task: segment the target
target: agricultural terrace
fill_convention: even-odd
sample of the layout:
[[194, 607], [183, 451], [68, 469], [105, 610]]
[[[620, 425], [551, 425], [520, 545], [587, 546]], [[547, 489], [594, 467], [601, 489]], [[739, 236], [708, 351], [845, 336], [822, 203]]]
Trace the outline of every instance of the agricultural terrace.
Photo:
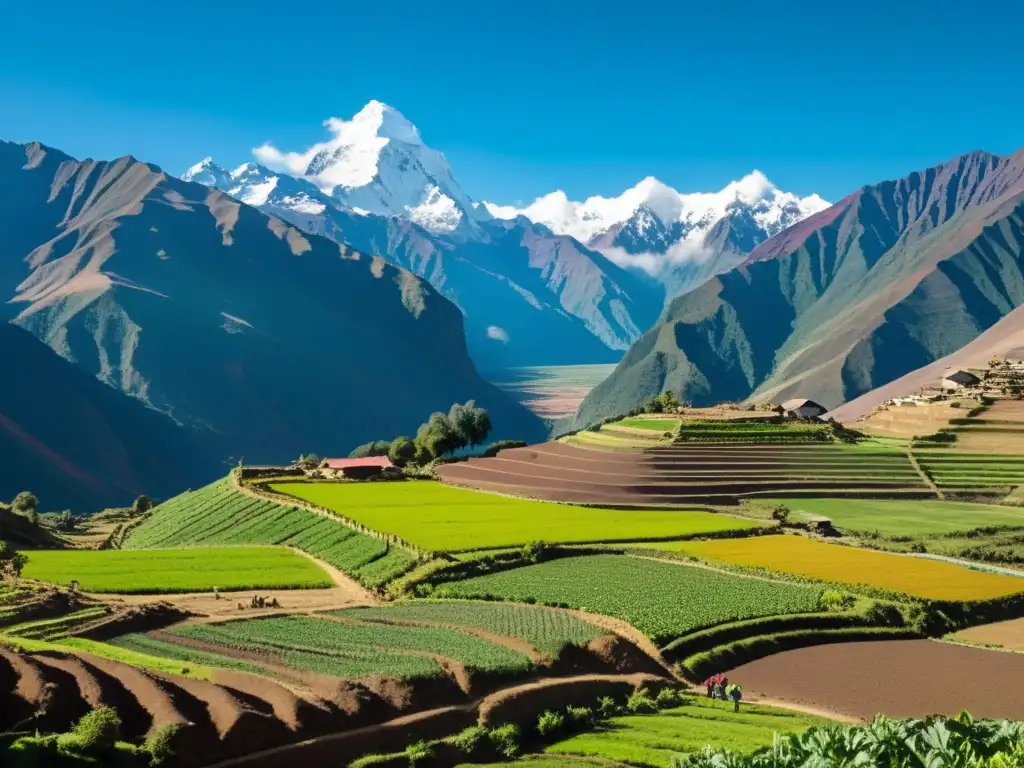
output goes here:
[[406, 571], [415, 563], [415, 557], [411, 552], [374, 537], [362, 534], [325, 515], [319, 515], [302, 508], [251, 497], [239, 491], [229, 477], [195, 491], [181, 494], [156, 507], [148, 518], [131, 532], [123, 545], [124, 550], [140, 550], [170, 547], [207, 547], [254, 544], [294, 547], [326, 562], [371, 587], [384, 583]]
[[960, 452], [959, 443], [955, 443], [956, 451], [941, 448], [925, 450], [914, 449], [914, 454], [918, 462], [940, 489], [950, 493], [961, 493], [965, 495], [982, 493], [1004, 495], [1017, 486], [1024, 485], [1024, 455], [975, 454]]
[[232, 649], [243, 650], [249, 658], [253, 654], [266, 657], [268, 661], [315, 673], [355, 679], [376, 675], [386, 675], [401, 678], [433, 677], [442, 674], [438, 654], [463, 666], [469, 671], [514, 673], [528, 670], [532, 663], [527, 655], [475, 635], [447, 627], [394, 625], [379, 623], [346, 622], [297, 615], [288, 617], [241, 620], [214, 624], [187, 624], [173, 628], [166, 634], [200, 641], [225, 648], [223, 654], [230, 656]]
[[143, 551], [108, 550], [44, 550], [27, 552], [28, 560], [22, 574], [25, 578], [66, 586], [77, 580], [82, 591], [102, 593], [153, 594], [221, 590], [329, 588], [334, 583], [321, 568], [307, 558], [290, 550], [267, 547], [220, 547], [201, 549], [178, 549]]
[[659, 432], [673, 431], [682, 422], [677, 418], [637, 418], [625, 418], [613, 424], [632, 429], [647, 430]]
[[608, 633], [597, 626], [581, 619], [569, 612], [544, 607], [519, 605], [488, 601], [417, 601], [398, 602], [385, 607], [354, 608], [337, 611], [332, 615], [351, 620], [394, 622], [408, 622], [471, 628], [525, 641], [538, 651], [554, 657], [567, 645], [585, 646], [589, 641]]
[[338, 512], [370, 528], [395, 535], [425, 550], [453, 552], [523, 545], [533, 541], [556, 543], [607, 542], [674, 538], [754, 528], [756, 524], [746, 520], [706, 512], [678, 510], [620, 510], [576, 507], [482, 493], [428, 481], [411, 481], [390, 483], [279, 483], [271, 485], [274, 491], [296, 497]]
[[785, 421], [779, 422], [764, 420], [747, 421], [691, 419], [682, 421], [677, 439], [678, 442], [718, 443], [723, 442], [755, 443], [759, 444], [773, 443], [830, 442], [835, 435], [829, 424]]
[[670, 768], [674, 755], [687, 755], [701, 752], [709, 743], [744, 755], [772, 745], [775, 734], [800, 733], [815, 725], [825, 725], [831, 721], [809, 715], [752, 704], [744, 704], [740, 713], [733, 713], [731, 703], [694, 697], [683, 706], [649, 715], [631, 715], [613, 718], [592, 731], [579, 734], [546, 748], [546, 754], [577, 755], [603, 759], [629, 765]]
[[992, 454], [1009, 454], [1024, 458], [1024, 401], [1020, 400], [1005, 399], [996, 401], [981, 413], [969, 418], [954, 418], [951, 422], [957, 435], [956, 450]]
[[845, 531], [875, 532], [884, 536], [922, 536], [972, 530], [987, 527], [1024, 527], [1024, 509], [995, 505], [932, 500], [868, 500], [833, 498], [793, 499], [777, 498], [757, 502], [769, 506], [787, 505], [797, 517], [822, 516], [829, 518], [836, 528]]
[[977, 571], [958, 565], [911, 556], [891, 554], [837, 544], [829, 544], [794, 535], [776, 535], [742, 540], [689, 542], [680, 544], [675, 549], [697, 557], [728, 564], [762, 569], [825, 581], [880, 589], [926, 599], [953, 601], [969, 601], [993, 599], [1024, 592], [1024, 578]]
[[558, 604], [624, 619], [660, 644], [697, 629], [746, 618], [813, 611], [818, 607], [820, 588], [802, 584], [774, 582], [725, 573], [705, 568], [621, 555], [594, 555], [560, 559], [440, 585], [435, 590], [440, 596], [490, 598], [520, 601], [536, 599], [539, 603]]

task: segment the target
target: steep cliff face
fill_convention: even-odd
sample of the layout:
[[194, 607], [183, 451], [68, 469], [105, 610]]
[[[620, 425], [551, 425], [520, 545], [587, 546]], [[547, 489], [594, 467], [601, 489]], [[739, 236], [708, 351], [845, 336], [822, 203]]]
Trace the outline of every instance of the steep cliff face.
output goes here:
[[757, 247], [743, 264], [669, 303], [660, 322], [634, 345], [611, 378], [601, 384], [581, 406], [577, 422], [585, 423], [625, 410], [666, 388], [697, 404], [732, 400], [779, 401], [799, 394], [833, 407], [957, 350], [1024, 302], [1024, 152], [1005, 158], [976, 151], [939, 166], [900, 179], [865, 188], [784, 231]]
[[479, 377], [467, 354], [460, 311], [425, 282], [407, 271], [323, 237], [312, 236], [211, 188], [167, 177], [159, 168], [126, 157], [112, 162], [78, 161], [43, 146], [2, 143], [0, 147], [0, 198], [10, 222], [8, 257], [0, 261], [0, 287], [11, 299], [7, 306], [13, 321], [104, 382], [197, 431], [219, 458], [244, 457], [249, 461], [283, 461], [304, 450], [338, 454], [365, 440], [412, 431], [430, 412], [473, 397], [491, 411], [497, 433], [508, 436], [540, 437], [542, 424]]

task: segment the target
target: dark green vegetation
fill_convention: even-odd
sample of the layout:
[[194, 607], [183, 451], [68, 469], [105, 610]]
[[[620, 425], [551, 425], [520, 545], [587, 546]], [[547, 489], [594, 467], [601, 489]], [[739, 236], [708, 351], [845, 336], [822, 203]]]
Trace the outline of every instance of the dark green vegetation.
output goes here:
[[240, 492], [228, 477], [196, 491], [182, 494], [155, 508], [147, 519], [130, 533], [123, 546], [134, 550], [173, 547], [211, 547], [228, 545], [261, 544], [293, 546], [329, 563], [369, 586], [377, 586], [404, 572], [414, 563], [415, 557], [408, 551], [378, 538], [359, 533], [337, 521], [301, 508], [255, 498]]
[[[43, 510], [68, 509], [81, 513], [128, 503], [143, 491], [166, 498], [186, 487], [206, 481], [217, 473], [214, 461], [197, 436], [181, 428], [165, 416], [107, 386], [93, 374], [63, 359], [25, 330], [7, 322], [0, 322], [0, 359], [17, 362], [18, 375], [0, 376], [0, 451], [5, 467], [0, 474], [0, 499], [10, 499], [27, 487], [41, 490]], [[83, 422], [83, 414], [90, 414], [88, 423]], [[4, 273], [0, 265], [0, 285]]]
[[936, 716], [920, 720], [897, 720], [880, 717], [867, 726], [816, 725], [802, 734], [789, 734], [766, 749], [752, 755], [743, 756], [741, 751], [718, 743], [675, 763], [675, 768], [718, 768], [725, 765], [741, 768], [797, 768], [801, 766], [822, 765], [957, 766], [969, 766], [979, 768], [1015, 768], [1024, 763], [1024, 723], [1010, 721], [976, 720], [964, 713], [954, 718]]
[[583, 646], [589, 641], [607, 633], [597, 626], [584, 621], [568, 612], [537, 606], [527, 606], [490, 602], [417, 600], [405, 602], [398, 602], [386, 607], [372, 608], [355, 608], [334, 612], [336, 616], [347, 619], [390, 622], [407, 621], [475, 628], [526, 641], [539, 651], [554, 657], [567, 645]]
[[439, 595], [462, 597], [485, 597], [565, 605], [624, 619], [659, 643], [667, 642], [689, 631], [733, 620], [777, 614], [814, 611], [818, 606], [820, 590], [814, 586], [766, 581], [723, 573], [704, 568], [618, 555], [595, 555], [586, 557], [566, 558], [438, 586]]
[[[438, 405], [474, 399], [489, 412], [498, 436], [541, 440], [544, 426], [536, 416], [481, 379], [467, 353], [462, 312], [422, 279], [382, 259], [360, 254], [325, 237], [308, 234], [203, 185], [181, 181], [135, 158], [79, 162], [53, 148], [2, 142], [0, 146], [0, 189], [5, 189], [5, 257], [0, 264], [0, 292], [21, 314], [20, 324], [39, 339], [52, 340], [79, 368], [125, 394], [137, 395], [186, 424], [201, 425], [203, 440], [218, 461], [285, 462], [312, 446], [335, 455], [379, 434], [396, 435], [413, 429]], [[127, 504], [142, 491], [157, 496], [157, 481], [141, 486], [121, 467], [133, 467], [145, 476], [169, 476], [169, 489], [198, 483], [177, 473], [200, 455], [145, 418], [160, 415], [140, 408], [123, 424], [109, 412], [98, 424], [84, 419], [80, 391], [64, 389], [64, 367], [54, 375], [25, 368], [20, 384], [35, 402], [39, 423], [18, 422], [37, 440], [16, 446], [29, 471], [65, 474], [85, 486], [90, 478], [118, 489], [117, 504]], [[360, 365], [340, 365], [330, 353], [343, 338], [347, 357]], [[44, 418], [56, 430], [52, 444], [41, 438]], [[109, 478], [133, 480], [128, 486], [114, 485]], [[60, 477], [46, 474], [36, 488]], [[61, 411], [64, 394], [74, 407]]]
[[232, 621], [227, 623], [186, 625], [172, 629], [172, 634], [266, 656], [269, 661], [312, 672], [348, 678], [362, 678], [377, 674], [397, 677], [403, 679], [435, 676], [439, 674], [438, 653], [464, 666], [471, 672], [494, 672], [509, 673], [526, 671], [531, 665], [527, 656], [474, 635], [445, 627], [388, 625], [377, 623], [344, 622], [321, 618], [292, 616], [288, 617]]
[[484, 442], [491, 429], [490, 417], [486, 410], [476, 406], [475, 402], [471, 400], [463, 404], [457, 403], [452, 405], [448, 413], [435, 412], [417, 429], [415, 438], [400, 436], [390, 441], [377, 440], [358, 446], [349, 454], [352, 459], [372, 456], [387, 456], [393, 464], [400, 467], [409, 466], [422, 466], [464, 448], [479, 446]]
[[765, 420], [750, 421], [732, 420], [682, 420], [677, 438], [678, 442], [716, 443], [727, 442], [760, 444], [771, 443], [829, 442], [835, 438], [834, 430], [829, 424], [781, 422]]
[[659, 323], [634, 343], [613, 374], [590, 393], [578, 410], [577, 425], [582, 427], [628, 411], [665, 389], [694, 404], [748, 399], [777, 403], [792, 397], [809, 397], [831, 408], [958, 350], [1024, 302], [1024, 211], [1019, 180], [1024, 159], [1021, 154], [1006, 158], [977, 151], [893, 182], [868, 186], [755, 248], [743, 267], [715, 278], [669, 302]]

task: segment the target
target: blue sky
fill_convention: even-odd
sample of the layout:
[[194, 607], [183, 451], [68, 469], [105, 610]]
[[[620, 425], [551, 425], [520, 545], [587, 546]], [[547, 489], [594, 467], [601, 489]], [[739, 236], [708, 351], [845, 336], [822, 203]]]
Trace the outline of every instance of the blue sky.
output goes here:
[[326, 136], [321, 124], [329, 116], [348, 118], [374, 97], [392, 105], [417, 124], [426, 143], [445, 152], [462, 187], [473, 197], [504, 203], [525, 202], [560, 187], [572, 197], [616, 194], [650, 174], [685, 192], [713, 190], [757, 167], [784, 189], [836, 199], [865, 183], [901, 175], [975, 148], [1009, 154], [1024, 145], [1024, 101], [1021, 97], [1020, 29], [1024, 26], [1024, 3], [947, 0], [860, 0], [856, 2], [621, 2], [554, 0], [509, 3], [370, 0], [363, 2], [292, 3], [232, 0], [169, 3], [38, 1], [0, 4], [0, 138], [43, 141], [77, 156], [110, 157], [130, 153], [177, 173], [209, 153], [229, 168], [250, 158], [250, 149], [270, 140], [280, 148], [302, 149]]

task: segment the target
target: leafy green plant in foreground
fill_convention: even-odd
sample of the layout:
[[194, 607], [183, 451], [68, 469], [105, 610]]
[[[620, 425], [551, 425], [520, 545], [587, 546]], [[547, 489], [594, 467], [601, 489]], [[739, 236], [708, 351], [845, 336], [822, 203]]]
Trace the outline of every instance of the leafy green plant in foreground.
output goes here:
[[813, 727], [803, 733], [777, 737], [772, 747], [748, 756], [708, 747], [700, 753], [673, 757], [672, 768], [784, 768], [815, 765], [855, 765], [866, 766], [883, 765], [895, 768], [928, 768], [941, 766], [951, 768], [1015, 768], [1024, 764], [1024, 723], [1004, 720], [975, 720], [965, 712], [954, 718], [936, 716], [921, 720], [900, 720], [879, 716], [868, 726], [829, 725]]

